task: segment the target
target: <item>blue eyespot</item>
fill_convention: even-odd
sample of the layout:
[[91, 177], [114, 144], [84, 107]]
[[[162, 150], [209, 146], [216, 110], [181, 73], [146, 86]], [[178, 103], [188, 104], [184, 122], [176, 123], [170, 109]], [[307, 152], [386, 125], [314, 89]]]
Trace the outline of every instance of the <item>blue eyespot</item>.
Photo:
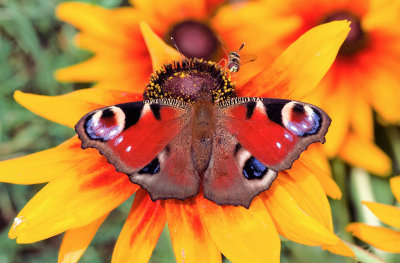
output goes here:
[[268, 169], [266, 166], [265, 166], [259, 161], [254, 157], [252, 155], [246, 162], [243, 168], [243, 173], [246, 178], [250, 180], [255, 179], [260, 179], [267, 173]]

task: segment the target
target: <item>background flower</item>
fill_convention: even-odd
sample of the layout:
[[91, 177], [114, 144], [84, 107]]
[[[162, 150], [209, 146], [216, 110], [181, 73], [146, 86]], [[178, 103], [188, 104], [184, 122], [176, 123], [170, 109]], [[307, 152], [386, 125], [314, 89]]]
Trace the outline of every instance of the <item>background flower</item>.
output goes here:
[[[334, 1], [316, 0], [308, 1], [306, 5], [297, 1], [284, 1], [266, 0], [247, 5], [242, 5], [240, 13], [247, 14], [246, 10], [260, 10], [254, 13], [254, 20], [283, 18], [295, 20], [297, 24], [292, 31], [287, 34], [285, 39], [278, 44], [282, 49], [286, 48], [291, 41], [314, 26], [328, 21], [346, 19], [352, 22], [352, 30], [341, 49], [337, 59], [317, 90], [310, 94], [308, 101], [321, 106], [334, 118], [325, 148], [328, 158], [338, 156], [352, 165], [364, 168], [375, 174], [382, 175], [389, 175], [391, 168], [391, 163], [387, 155], [374, 144], [374, 132], [373, 109], [385, 122], [396, 123], [400, 120], [399, 105], [395, 99], [400, 95], [400, 85], [398, 77], [398, 71], [400, 64], [398, 58], [400, 54], [398, 49], [400, 37], [397, 27], [400, 9], [397, 1]], [[236, 7], [226, 7], [226, 12]], [[268, 47], [262, 52], [271, 52]], [[239, 15], [238, 20], [246, 18]]]
[[[398, 230], [400, 227], [400, 209], [399, 207], [373, 202], [363, 202], [381, 221], [392, 228], [377, 226], [371, 226], [361, 223], [352, 223], [347, 226], [347, 231], [351, 231], [353, 235], [367, 243], [368, 243], [377, 248], [394, 253], [400, 253], [400, 231]], [[391, 185], [392, 191], [398, 202], [400, 202], [400, 177], [395, 177], [391, 179]]]

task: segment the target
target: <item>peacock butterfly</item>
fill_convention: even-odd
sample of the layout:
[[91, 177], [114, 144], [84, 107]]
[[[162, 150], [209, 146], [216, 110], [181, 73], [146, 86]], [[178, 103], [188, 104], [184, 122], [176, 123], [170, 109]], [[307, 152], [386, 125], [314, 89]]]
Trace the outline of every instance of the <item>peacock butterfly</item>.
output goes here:
[[290, 100], [236, 96], [234, 86], [229, 79], [229, 73], [213, 62], [191, 59], [166, 65], [152, 76], [143, 96], [145, 100], [111, 106], [93, 111], [82, 117], [75, 127], [77, 133], [82, 142], [82, 148], [96, 148], [119, 171], [128, 175], [131, 182], [139, 185], [147, 190], [153, 200], [174, 198], [182, 200], [197, 195], [202, 188], [204, 197], [221, 205], [240, 205], [248, 208], [253, 198], [270, 187], [279, 172], [290, 168], [292, 164], [312, 142], [326, 142], [324, 137], [331, 121], [328, 115], [318, 107], [305, 103]]

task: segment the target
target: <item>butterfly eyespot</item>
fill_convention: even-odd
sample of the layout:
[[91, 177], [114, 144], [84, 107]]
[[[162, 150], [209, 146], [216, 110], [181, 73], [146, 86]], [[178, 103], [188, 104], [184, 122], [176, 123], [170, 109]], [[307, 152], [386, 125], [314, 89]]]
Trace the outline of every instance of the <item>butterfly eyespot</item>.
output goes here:
[[85, 131], [89, 138], [96, 140], [106, 141], [111, 140], [115, 138], [124, 130], [125, 122], [125, 115], [121, 109], [117, 107], [113, 106], [111, 107], [97, 111], [88, 118], [84, 126], [85, 127]]
[[150, 174], [152, 175], [157, 174], [160, 170], [160, 163], [158, 157], [157, 157], [154, 159], [147, 165], [138, 172], [140, 174]]
[[251, 180], [254, 179], [260, 179], [268, 172], [268, 168], [265, 166], [258, 160], [255, 157], [251, 156], [245, 163], [243, 169], [243, 173], [247, 179]]
[[294, 134], [300, 136], [306, 136], [310, 135], [317, 134], [320, 129], [321, 125], [321, 117], [319, 113], [309, 106], [305, 105], [295, 102], [289, 102], [283, 107], [282, 112], [282, 122], [285, 128], [289, 130]]

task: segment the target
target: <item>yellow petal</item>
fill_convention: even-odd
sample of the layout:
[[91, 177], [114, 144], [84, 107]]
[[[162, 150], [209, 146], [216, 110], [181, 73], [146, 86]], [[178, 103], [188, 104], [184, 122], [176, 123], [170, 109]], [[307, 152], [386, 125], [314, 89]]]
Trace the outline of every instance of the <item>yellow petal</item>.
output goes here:
[[330, 206], [326, 196], [321, 186], [316, 178], [304, 167], [298, 165], [296, 169], [294, 167], [286, 172], [281, 172], [278, 176], [275, 183], [281, 184], [284, 188], [296, 201], [299, 206], [310, 216], [317, 220], [330, 231], [333, 231], [333, 227]]
[[306, 151], [301, 154], [301, 158], [296, 161], [293, 165], [295, 167], [297, 166], [297, 162], [301, 162], [303, 166], [305, 166], [309, 171], [313, 173], [318, 180], [327, 195], [334, 199], [340, 199], [342, 195], [341, 190], [333, 179], [331, 173], [329, 163], [326, 156], [324, 152], [321, 144], [316, 143], [309, 146]]
[[280, 256], [280, 242], [279, 237], [272, 221], [260, 197], [254, 198], [249, 209], [239, 206], [237, 207], [225, 205], [223, 207], [203, 198], [201, 194], [197, 196], [196, 201], [202, 221], [212, 239], [218, 248], [227, 258], [233, 262], [279, 262]]
[[0, 181], [3, 182], [17, 184], [37, 184], [47, 182], [58, 176], [62, 176], [67, 171], [72, 168], [83, 159], [93, 154], [95, 155], [99, 154], [94, 150], [82, 151], [81, 146], [81, 142], [76, 136], [54, 148], [22, 157], [0, 162]]
[[267, 209], [273, 220], [279, 234], [295, 242], [311, 246], [316, 246], [324, 244], [328, 244], [332, 245], [339, 242], [338, 236], [337, 238], [334, 233], [329, 230], [318, 221], [310, 216], [298, 206], [294, 197], [289, 194], [280, 184], [274, 183], [271, 188], [264, 192], [261, 196]]
[[58, 263], [73, 263], [78, 262], [81, 257], [89, 245], [92, 240], [98, 229], [107, 217], [109, 215], [107, 214], [103, 216], [92, 222], [87, 225], [83, 226], [79, 228], [73, 229], [68, 230], [64, 235], [59, 254], [58, 259]]
[[17, 216], [9, 233], [9, 237], [13, 239], [16, 238], [18, 243], [30, 243], [45, 239], [63, 232], [69, 229], [77, 228], [87, 224], [95, 220], [109, 212], [122, 203], [138, 189], [138, 186], [130, 182], [127, 175], [116, 172], [114, 166], [108, 163], [105, 157], [98, 155], [94, 155], [85, 159], [81, 159], [80, 162], [60, 176], [56, 177], [35, 195], [27, 204]]
[[331, 252], [332, 253], [344, 256], [351, 257], [355, 258], [355, 255], [353, 251], [343, 240], [339, 239], [339, 241], [337, 244], [333, 245], [323, 245], [322, 248], [327, 250]]
[[177, 262], [197, 262], [201, 263], [206, 262], [221, 262], [221, 255], [214, 243], [211, 239], [207, 231], [202, 224], [198, 209], [193, 199], [183, 201], [170, 199], [164, 201], [171, 238], [174, 251]]
[[394, 206], [383, 204], [377, 203], [375, 202], [363, 201], [362, 204], [366, 205], [381, 221], [393, 227], [398, 228], [400, 229], [400, 208]]
[[165, 64], [175, 60], [181, 60], [181, 56], [179, 52], [175, 49], [166, 44], [162, 39], [157, 36], [145, 21], [140, 22], [140, 27], [147, 46], [152, 60], [153, 70], [155, 71], [161, 68]]
[[87, 113], [96, 109], [120, 103], [136, 101], [142, 99], [142, 95], [120, 91], [107, 90], [94, 88], [80, 90], [63, 95], [55, 96], [48, 96], [25, 93], [17, 90], [14, 94], [16, 101], [31, 111], [41, 116], [54, 122], [62, 124], [73, 128], [77, 122]]
[[[141, 55], [121, 54], [118, 56], [106, 56], [101, 54], [93, 57], [85, 61], [65, 68], [59, 69], [55, 72], [55, 78], [61, 82], [84, 82], [113, 81], [115, 86], [114, 90], [122, 90], [118, 85], [124, 81], [129, 81], [131, 88], [126, 91], [137, 92], [144, 89], [144, 85], [147, 83], [148, 77], [152, 71], [149, 57]], [[111, 65], [119, 65], [117, 66], [109, 66]]]
[[398, 176], [390, 179], [390, 184], [392, 192], [399, 203], [400, 201], [400, 176]]
[[396, 253], [400, 253], [400, 232], [389, 229], [383, 227], [369, 226], [362, 223], [352, 223], [347, 226], [346, 231], [352, 232], [353, 235], [361, 240], [370, 244], [375, 247], [385, 251]]
[[[325, 110], [332, 119], [331, 124], [326, 135], [326, 143], [323, 145], [329, 158], [335, 157], [342, 145], [347, 133], [349, 132], [349, 127], [351, 112], [351, 96], [348, 88], [347, 83], [342, 83], [342, 86], [337, 88], [331, 88], [327, 93], [322, 102], [317, 104], [317, 105], [321, 106], [323, 110]], [[332, 82], [331, 85], [335, 85], [336, 82]]]
[[[118, 14], [118, 9], [112, 10], [108, 10], [97, 5], [85, 3], [73, 2], [64, 2], [59, 5], [56, 11], [57, 17], [64, 21], [72, 24], [82, 30], [91, 34], [104, 37], [107, 41], [111, 41], [117, 44], [129, 43], [131, 40], [129, 34], [123, 34], [119, 33], [121, 25], [121, 22], [116, 14]], [[131, 19], [137, 16], [137, 12], [132, 7], [129, 11], [131, 14]]]
[[347, 162], [354, 166], [360, 167], [365, 169], [377, 175], [384, 176], [388, 176], [391, 170], [391, 162], [390, 158], [371, 141], [353, 133], [349, 133], [347, 136], [343, 145], [339, 152], [339, 157], [343, 159]]
[[114, 263], [123, 263], [127, 262], [144, 263], [148, 262], [160, 235], [166, 222], [165, 210], [162, 206], [160, 200], [153, 202], [145, 190], [141, 189], [137, 192], [129, 215], [121, 231], [114, 249], [111, 262]]
[[348, 22], [342, 21], [336, 21], [318, 26], [310, 30], [303, 35], [288, 48], [275, 62], [260, 73], [241, 88], [238, 92], [240, 96], [256, 96], [300, 100], [316, 87], [333, 62], [339, 49], [346, 37], [350, 29]]

